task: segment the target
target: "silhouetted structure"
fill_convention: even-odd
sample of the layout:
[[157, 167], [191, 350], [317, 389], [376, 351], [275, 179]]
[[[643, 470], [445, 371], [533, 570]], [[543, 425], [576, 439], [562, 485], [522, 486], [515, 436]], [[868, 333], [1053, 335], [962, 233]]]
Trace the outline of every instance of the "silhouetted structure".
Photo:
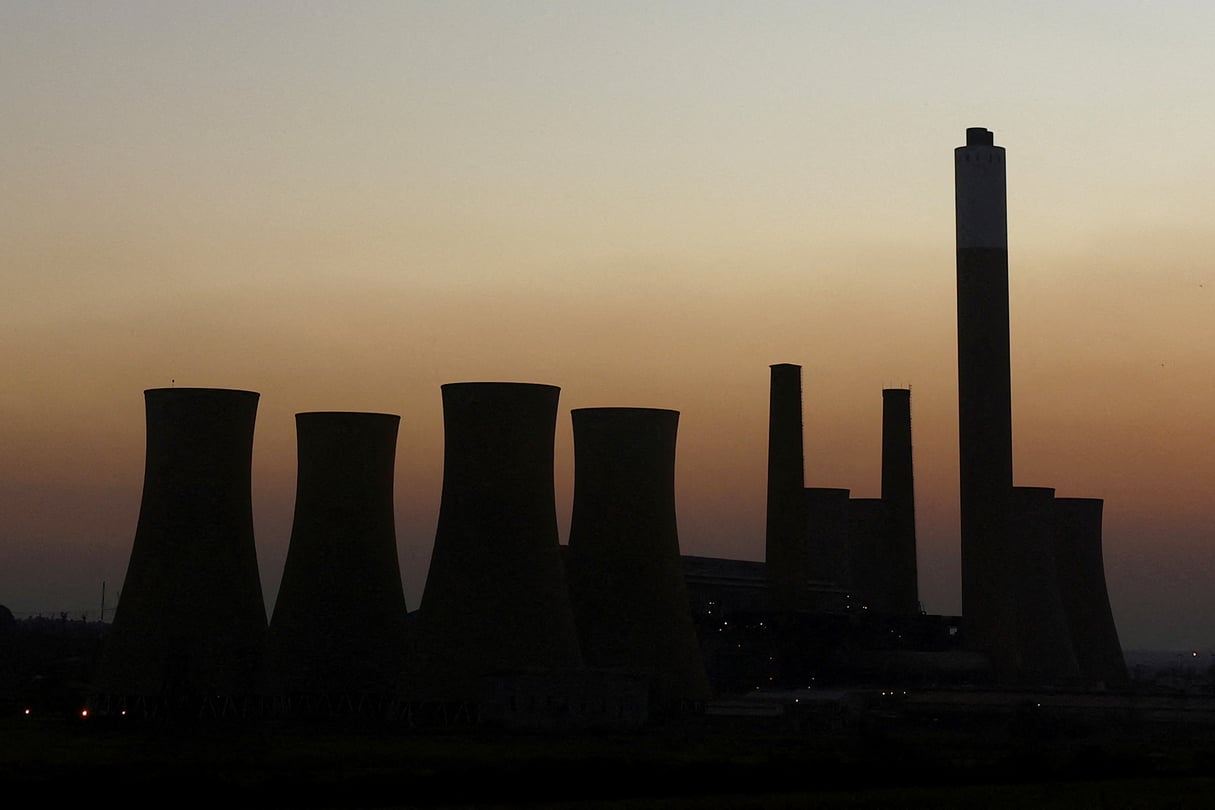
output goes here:
[[247, 391], [198, 388], [170, 388], [145, 390], [146, 450], [143, 489], [136, 531], [122, 591], [96, 673], [94, 690], [110, 699], [134, 698], [173, 701], [247, 695], [254, 691], [267, 623], [255, 549], [251, 499], [251, 458], [258, 393]]
[[1005, 149], [995, 145], [992, 133], [984, 128], [968, 128], [965, 146], [955, 148], [956, 255], [962, 598], [966, 635], [973, 648], [988, 654], [997, 672], [1016, 670], [1008, 655], [1015, 648], [1014, 629], [1005, 614], [1014, 597], [1002, 584], [1010, 561], [1005, 557], [1008, 501], [1013, 479]]
[[883, 563], [889, 565], [888, 598], [891, 611], [896, 614], [915, 614], [920, 612], [918, 593], [915, 509], [910, 394], [910, 389], [883, 389], [882, 455], [881, 466], [881, 498], [886, 503], [889, 523], [889, 534], [884, 548]]
[[801, 367], [793, 364], [775, 364], [770, 367], [770, 397], [765, 552], [765, 560], [774, 602], [780, 610], [794, 610], [800, 607], [807, 569], [801, 376]]
[[1048, 686], [1075, 683], [1079, 674], [1061, 595], [1055, 563], [1055, 529], [1054, 488], [1017, 486], [1011, 490], [1009, 517], [1009, 534], [1016, 563], [1010, 570], [1014, 599], [1018, 662], [1017, 681], [1028, 686]]
[[1055, 498], [1055, 560], [1060, 592], [1081, 677], [1090, 685], [1114, 689], [1126, 688], [1130, 680], [1110, 604], [1104, 570], [1102, 547], [1103, 500], [1096, 498]]
[[634, 671], [644, 676], [659, 707], [707, 700], [709, 687], [692, 618], [681, 564], [675, 504], [675, 454], [679, 411], [641, 408], [584, 408], [571, 411], [574, 443], [575, 482], [568, 547], [567, 570], [583, 660], [590, 667]]
[[804, 489], [806, 507], [808, 574], [810, 579], [829, 582], [844, 588], [851, 587], [848, 544], [849, 504], [850, 490], [844, 488], [808, 487]]
[[890, 575], [892, 568], [884, 552], [890, 535], [890, 515], [888, 506], [881, 498], [850, 498], [848, 506], [848, 563], [851, 574], [852, 609], [867, 611], [874, 614], [887, 615], [894, 613], [891, 600]]
[[418, 618], [418, 652], [424, 670], [419, 689], [447, 691], [466, 689], [468, 680], [502, 673], [577, 668], [582, 664], [559, 545], [553, 474], [555, 428], [560, 388], [548, 385], [504, 382], [469, 382], [443, 384], [444, 462], [440, 509], [430, 564]]
[[340, 696], [393, 695], [402, 676], [407, 613], [397, 553], [393, 497], [396, 444], [400, 416], [379, 413], [315, 412], [296, 414], [298, 463], [295, 509], [290, 542], [267, 639], [268, 685], [273, 692], [290, 696]]

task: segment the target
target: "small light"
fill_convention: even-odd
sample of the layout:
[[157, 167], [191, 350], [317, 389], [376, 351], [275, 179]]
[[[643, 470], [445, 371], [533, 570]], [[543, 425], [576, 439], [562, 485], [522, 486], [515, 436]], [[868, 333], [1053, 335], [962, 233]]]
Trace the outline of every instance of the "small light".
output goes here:
[[25, 708], [24, 710], [24, 714], [28, 716], [33, 712], [30, 708]]
[[87, 708], [81, 710], [80, 714], [82, 718], [86, 718], [89, 716], [89, 712]]

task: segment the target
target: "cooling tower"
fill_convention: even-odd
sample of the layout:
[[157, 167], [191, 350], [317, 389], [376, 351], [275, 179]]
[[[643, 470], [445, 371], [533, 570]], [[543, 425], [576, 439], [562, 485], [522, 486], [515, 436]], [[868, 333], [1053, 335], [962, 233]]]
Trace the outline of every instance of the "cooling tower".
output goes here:
[[1012, 664], [1005, 655], [1016, 646], [1003, 613], [1013, 596], [999, 586], [1009, 561], [1003, 557], [1009, 493], [1013, 482], [1005, 149], [994, 145], [992, 132], [982, 128], [968, 128], [965, 146], [955, 148], [956, 269], [962, 591], [962, 614], [968, 643], [973, 649], [988, 654], [997, 670]]
[[1018, 659], [1017, 680], [1027, 686], [1062, 685], [1076, 682], [1079, 672], [1059, 587], [1054, 555], [1055, 541], [1054, 490], [1050, 488], [1017, 486], [1011, 490], [1009, 517], [1009, 536], [1013, 546], [1016, 563], [1012, 569]]
[[848, 563], [851, 574], [851, 602], [854, 610], [860, 609], [875, 614], [888, 615], [892, 613], [889, 583], [889, 564], [883, 557], [883, 550], [890, 531], [890, 518], [887, 504], [879, 498], [850, 498], [848, 506]]
[[677, 530], [674, 484], [678, 411], [641, 408], [585, 408], [572, 410], [575, 470], [567, 570], [583, 660], [590, 667], [622, 669], [640, 674], [648, 680], [658, 707], [707, 700], [709, 687], [683, 575]]
[[917, 574], [915, 508], [911, 427], [910, 389], [884, 389], [883, 394], [881, 481], [881, 498], [887, 506], [889, 529], [883, 557], [889, 568], [888, 582], [890, 606], [894, 613], [912, 615], [920, 613]]
[[1129, 677], [1110, 604], [1103, 564], [1102, 539], [1103, 500], [1094, 498], [1055, 498], [1055, 559], [1060, 591], [1081, 676], [1089, 685], [1118, 689], [1129, 685]]
[[794, 610], [802, 606], [807, 571], [801, 378], [801, 367], [793, 364], [770, 365], [770, 397], [765, 557], [767, 575], [773, 601], [777, 609], [785, 611]]
[[94, 690], [105, 696], [179, 699], [250, 694], [255, 688], [267, 623], [256, 555], [251, 504], [251, 461], [258, 393], [248, 391], [196, 388], [170, 388], [145, 390], [146, 448], [143, 489], [136, 530], [119, 602], [101, 655]]
[[833, 583], [838, 587], [847, 588], [852, 584], [848, 564], [849, 490], [841, 488], [807, 487], [804, 491], [806, 507], [808, 579]]
[[402, 675], [407, 614], [397, 552], [393, 498], [395, 455], [400, 416], [380, 413], [315, 412], [296, 414], [297, 480], [294, 518], [287, 555], [267, 639], [268, 682], [273, 692], [289, 695], [389, 695], [397, 688]]
[[444, 425], [444, 462], [439, 518], [419, 615], [419, 654], [424, 658], [429, 684], [452, 688], [460, 681], [497, 673], [573, 669], [582, 665], [561, 556], [555, 506], [554, 475], [554, 444], [559, 388], [547, 385], [504, 382], [447, 383], [441, 387]]

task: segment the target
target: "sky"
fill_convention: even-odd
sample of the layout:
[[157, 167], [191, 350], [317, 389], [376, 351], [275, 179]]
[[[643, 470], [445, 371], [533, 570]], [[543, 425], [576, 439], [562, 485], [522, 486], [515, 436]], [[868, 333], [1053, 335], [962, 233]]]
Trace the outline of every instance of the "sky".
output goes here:
[[679, 539], [684, 554], [763, 559], [769, 365], [802, 365], [806, 483], [878, 496], [882, 388], [912, 387], [920, 598], [928, 613], [960, 612], [953, 157], [969, 126], [989, 127], [1007, 151], [1015, 483], [1105, 500], [1104, 557], [1111, 604], [1124, 648], [1215, 650], [1215, 440], [1215, 271], [1208, 256], [1215, 220], [1213, 5], [1194, 2], [532, 2], [0, 2], [0, 601], [19, 616], [55, 613], [109, 615], [130, 555], [143, 478], [144, 390], [174, 385], [259, 391], [252, 469], [257, 558], [270, 612], [290, 537], [295, 481], [295, 413], [322, 409], [400, 414], [395, 485], [398, 548], [408, 608], [419, 606], [436, 525], [442, 474], [441, 384], [462, 381], [532, 381], [561, 387], [554, 470], [560, 537], [566, 538], [574, 480], [570, 409], [600, 405], [680, 410], [676, 481]]

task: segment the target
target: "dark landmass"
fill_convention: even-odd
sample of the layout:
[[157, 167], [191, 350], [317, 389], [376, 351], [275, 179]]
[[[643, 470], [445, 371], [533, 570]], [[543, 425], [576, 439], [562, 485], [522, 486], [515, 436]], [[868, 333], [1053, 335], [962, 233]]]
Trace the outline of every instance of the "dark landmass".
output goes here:
[[866, 714], [835, 730], [791, 730], [778, 720], [699, 716], [627, 733], [526, 732], [469, 728], [418, 731], [376, 722], [288, 723], [139, 723], [60, 716], [8, 716], [0, 724], [0, 785], [46, 802], [128, 800], [249, 807], [351, 808], [646, 807], [859, 807], [1207, 808], [1215, 797], [1215, 737], [1211, 724], [1179, 722], [1106, 726], [1026, 711], [948, 719], [886, 711]]

